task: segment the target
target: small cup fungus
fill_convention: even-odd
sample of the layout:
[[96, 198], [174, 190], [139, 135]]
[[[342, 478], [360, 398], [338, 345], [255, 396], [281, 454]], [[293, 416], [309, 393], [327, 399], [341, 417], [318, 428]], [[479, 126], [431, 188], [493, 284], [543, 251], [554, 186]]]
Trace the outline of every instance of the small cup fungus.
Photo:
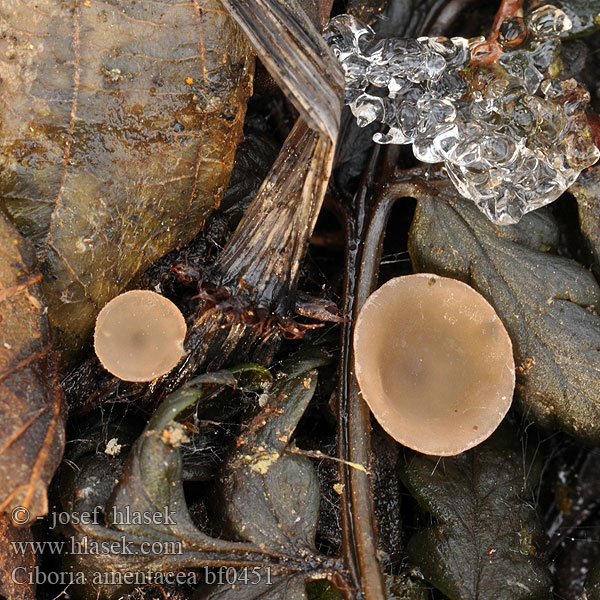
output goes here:
[[362, 396], [381, 425], [397, 441], [422, 453], [443, 456], [456, 455], [484, 441], [498, 426], [510, 407], [515, 384], [515, 370], [511, 341], [502, 323], [490, 304], [472, 288], [459, 281], [430, 274], [417, 274], [392, 279], [372, 294], [362, 308], [355, 325], [354, 338], [355, 370]]
[[183, 353], [183, 344], [186, 333], [186, 323], [180, 311], [171, 301], [159, 294], [148, 290], [133, 290], [119, 295], [106, 304], [97, 317], [94, 338], [95, 351], [103, 366], [112, 374], [125, 381], [149, 381], [168, 373], [179, 361]]

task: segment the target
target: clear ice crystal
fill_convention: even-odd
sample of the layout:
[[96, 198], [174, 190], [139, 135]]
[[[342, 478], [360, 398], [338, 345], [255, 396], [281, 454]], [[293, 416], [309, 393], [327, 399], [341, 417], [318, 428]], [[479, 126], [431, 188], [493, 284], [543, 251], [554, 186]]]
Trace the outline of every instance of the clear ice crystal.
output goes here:
[[600, 152], [593, 143], [584, 109], [590, 98], [586, 90], [573, 79], [556, 79], [556, 66], [560, 45], [559, 35], [573, 26], [563, 11], [547, 4], [504, 29], [503, 52], [498, 62], [488, 68], [479, 69], [483, 76], [474, 81], [471, 50], [483, 41], [460, 38], [377, 39], [373, 30], [350, 15], [342, 15], [333, 19], [325, 30], [324, 37], [341, 63], [346, 77], [345, 99], [361, 128], [376, 121], [386, 126], [372, 137], [379, 144], [411, 144], [416, 158], [428, 163], [444, 162], [447, 174], [461, 195], [472, 200], [497, 225], [517, 223], [524, 214], [552, 202], [573, 183], [581, 171], [598, 160]]

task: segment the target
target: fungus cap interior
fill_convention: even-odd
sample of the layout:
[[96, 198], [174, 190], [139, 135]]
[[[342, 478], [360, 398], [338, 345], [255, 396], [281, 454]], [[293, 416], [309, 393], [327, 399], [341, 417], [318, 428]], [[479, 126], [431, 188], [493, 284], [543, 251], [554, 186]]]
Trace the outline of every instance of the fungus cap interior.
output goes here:
[[179, 361], [183, 353], [183, 344], [186, 333], [186, 323], [180, 311], [171, 301], [157, 293], [147, 290], [134, 290], [119, 295], [109, 302], [100, 312], [97, 318], [94, 339], [95, 351], [103, 366], [112, 374], [126, 381], [149, 381], [168, 373]]
[[367, 299], [357, 319], [354, 335], [355, 370], [362, 396], [383, 428], [399, 442], [422, 453], [445, 456], [457, 454], [482, 442], [497, 428], [510, 407], [515, 384], [515, 372], [511, 341], [502, 323], [491, 305], [474, 289], [459, 281], [430, 274], [416, 274], [390, 280]]

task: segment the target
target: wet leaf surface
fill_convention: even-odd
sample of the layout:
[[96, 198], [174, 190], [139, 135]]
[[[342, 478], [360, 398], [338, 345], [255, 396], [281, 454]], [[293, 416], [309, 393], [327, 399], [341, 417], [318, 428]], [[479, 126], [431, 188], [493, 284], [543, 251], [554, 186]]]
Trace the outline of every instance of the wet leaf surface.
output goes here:
[[511, 336], [517, 365], [517, 396], [524, 414], [542, 426], [562, 428], [581, 440], [596, 443], [600, 442], [600, 320], [595, 311], [600, 302], [600, 289], [591, 273], [573, 260], [555, 255], [550, 252], [558, 243], [558, 228], [548, 212], [537, 211], [526, 216], [518, 225], [498, 228], [491, 224], [471, 202], [454, 199], [447, 187], [435, 186], [439, 196], [423, 198], [419, 201], [410, 234], [409, 247], [413, 263], [418, 271], [432, 272], [460, 279], [471, 285], [486, 297], [494, 307]]
[[[28, 583], [28, 575], [38, 562], [32, 547], [33, 538], [30, 528], [15, 528], [8, 517], [0, 514], [0, 597], [9, 600], [35, 600], [35, 592], [36, 586]], [[24, 544], [22, 553], [20, 549], [20, 544]], [[18, 552], [15, 547], [19, 548]]]
[[235, 451], [226, 463], [221, 481], [227, 529], [240, 538], [252, 542], [265, 549], [275, 549], [289, 555], [299, 555], [314, 548], [320, 494], [318, 478], [311, 461], [306, 457], [285, 453], [295, 428], [314, 393], [317, 381], [317, 367], [327, 363], [329, 358], [319, 352], [284, 367], [285, 378], [273, 385], [263, 397], [267, 403], [263, 410], [248, 424], [247, 429], [237, 441]]
[[[33, 519], [48, 512], [47, 487], [62, 457], [64, 445], [64, 399], [57, 377], [55, 356], [50, 337], [43, 294], [40, 285], [41, 277], [36, 264], [33, 248], [0, 213], [0, 511], [9, 512], [18, 506], [27, 509]], [[28, 520], [24, 511], [21, 517], [23, 523]]]
[[600, 167], [593, 167], [583, 172], [573, 186], [568, 190], [576, 197], [578, 204], [580, 225], [582, 233], [593, 255], [596, 269], [600, 272]]
[[0, 7], [1, 46], [6, 57], [0, 87], [1, 206], [23, 232], [35, 242], [41, 258], [51, 323], [61, 332], [60, 343], [69, 352], [85, 345], [97, 311], [155, 260], [196, 234], [213, 208], [218, 206], [229, 177], [251, 87], [253, 66], [249, 45], [217, 0], [197, 0], [187, 3], [125, 1], [115, 5], [97, 0], [65, 2], [9, 0]]
[[409, 542], [408, 551], [411, 561], [419, 567], [425, 577], [452, 600], [500, 598], [505, 599], [546, 599], [551, 585], [549, 572], [543, 559], [544, 538], [540, 519], [528, 499], [539, 480], [541, 465], [531, 456], [524, 456], [520, 441], [510, 427], [504, 427], [481, 445], [456, 457], [442, 458], [416, 454], [409, 455], [400, 470], [403, 482], [422, 507], [433, 515], [438, 522], [415, 535]]

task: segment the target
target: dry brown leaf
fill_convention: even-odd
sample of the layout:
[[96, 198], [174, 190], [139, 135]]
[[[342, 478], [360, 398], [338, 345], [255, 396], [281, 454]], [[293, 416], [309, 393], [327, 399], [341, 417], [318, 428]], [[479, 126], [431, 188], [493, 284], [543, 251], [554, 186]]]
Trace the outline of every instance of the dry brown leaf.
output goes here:
[[29, 511], [32, 519], [47, 512], [47, 486], [62, 456], [64, 445], [64, 399], [57, 377], [55, 355], [52, 349], [47, 321], [45, 301], [41, 289], [41, 275], [36, 267], [34, 251], [30, 243], [23, 239], [0, 212], [0, 510], [9, 512], [20, 506]]
[[30, 574], [36, 564], [36, 557], [32, 547], [33, 537], [29, 528], [18, 528], [11, 525], [10, 519], [6, 516], [0, 515], [0, 597], [4, 597], [8, 600], [35, 600], [35, 585], [27, 583]]

